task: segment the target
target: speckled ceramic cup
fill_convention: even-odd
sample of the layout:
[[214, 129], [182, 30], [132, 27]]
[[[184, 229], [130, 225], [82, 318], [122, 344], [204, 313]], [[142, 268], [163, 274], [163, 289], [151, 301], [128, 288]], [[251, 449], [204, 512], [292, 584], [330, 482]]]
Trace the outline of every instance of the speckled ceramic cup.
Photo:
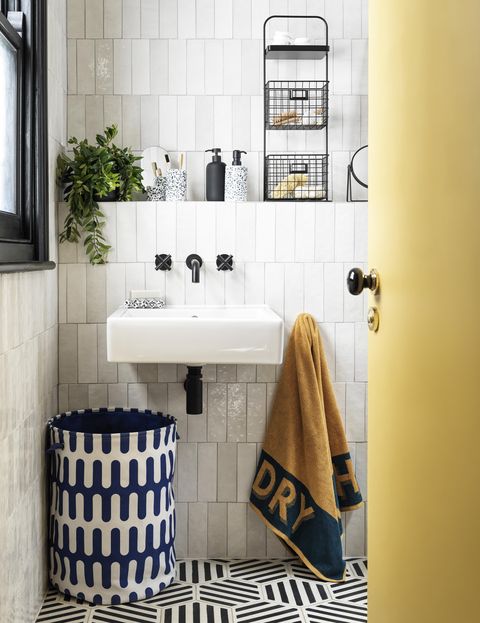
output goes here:
[[170, 169], [167, 171], [166, 200], [169, 201], [185, 201], [187, 192], [187, 175], [185, 170], [175, 169]]

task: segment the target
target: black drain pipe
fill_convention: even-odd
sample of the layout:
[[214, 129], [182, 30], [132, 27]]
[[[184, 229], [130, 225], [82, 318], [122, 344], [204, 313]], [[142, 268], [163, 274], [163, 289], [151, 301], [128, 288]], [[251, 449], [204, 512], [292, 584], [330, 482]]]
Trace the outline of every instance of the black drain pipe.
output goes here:
[[203, 410], [203, 393], [202, 370], [202, 366], [187, 366], [188, 370], [184, 386], [186, 393], [186, 413], [192, 415], [202, 414]]

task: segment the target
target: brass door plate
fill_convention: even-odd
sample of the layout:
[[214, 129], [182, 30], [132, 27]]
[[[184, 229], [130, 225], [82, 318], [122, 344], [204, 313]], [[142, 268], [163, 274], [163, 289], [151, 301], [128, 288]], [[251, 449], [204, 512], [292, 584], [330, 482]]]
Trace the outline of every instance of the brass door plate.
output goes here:
[[368, 309], [367, 316], [367, 321], [368, 327], [370, 331], [377, 332], [379, 327], [379, 313], [377, 308], [375, 307], [371, 307]]

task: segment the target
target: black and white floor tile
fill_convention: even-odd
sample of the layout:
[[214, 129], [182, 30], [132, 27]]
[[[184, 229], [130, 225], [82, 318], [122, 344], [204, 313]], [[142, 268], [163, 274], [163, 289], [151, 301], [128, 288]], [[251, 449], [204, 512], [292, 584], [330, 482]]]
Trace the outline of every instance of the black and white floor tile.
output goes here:
[[344, 583], [320, 582], [298, 559], [267, 560], [182, 560], [177, 562], [177, 581], [157, 596], [137, 603], [114, 606], [93, 606], [77, 602], [53, 591], [48, 593], [35, 623], [367, 623], [367, 561], [363, 558], [352, 558], [347, 560], [347, 577]]

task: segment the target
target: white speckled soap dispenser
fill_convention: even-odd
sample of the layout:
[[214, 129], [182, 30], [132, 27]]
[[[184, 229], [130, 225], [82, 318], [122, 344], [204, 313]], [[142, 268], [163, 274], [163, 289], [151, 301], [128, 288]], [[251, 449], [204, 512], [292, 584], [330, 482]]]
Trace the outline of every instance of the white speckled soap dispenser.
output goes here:
[[247, 181], [248, 171], [247, 167], [243, 166], [241, 160], [241, 154], [245, 154], [248, 152], [237, 150], [233, 150], [233, 160], [232, 165], [226, 167], [225, 178], [225, 201], [247, 201]]

